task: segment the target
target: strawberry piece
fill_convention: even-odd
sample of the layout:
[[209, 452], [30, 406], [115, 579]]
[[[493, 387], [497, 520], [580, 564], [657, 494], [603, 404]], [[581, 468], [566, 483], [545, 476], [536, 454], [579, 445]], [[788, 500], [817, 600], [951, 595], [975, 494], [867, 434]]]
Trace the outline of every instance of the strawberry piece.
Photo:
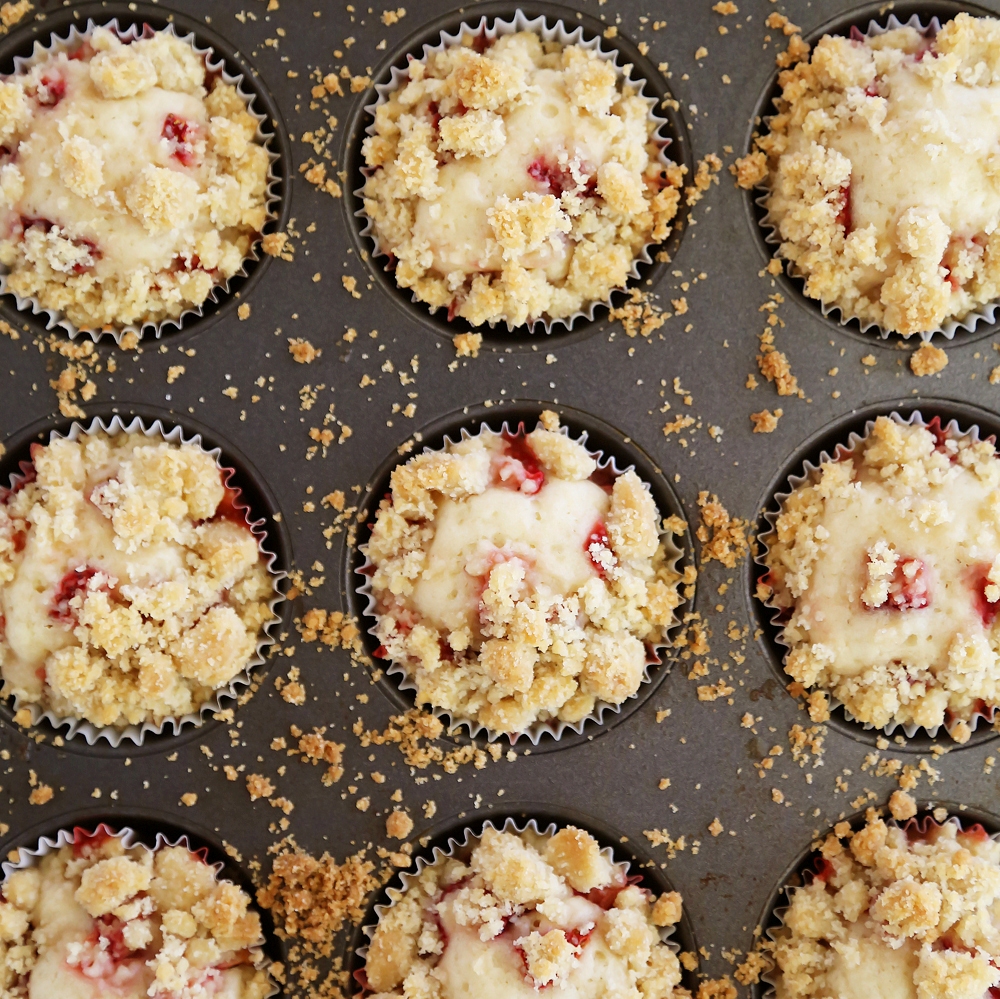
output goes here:
[[173, 156], [184, 165], [189, 167], [195, 165], [197, 161], [195, 146], [198, 135], [198, 129], [197, 125], [172, 113], [168, 113], [165, 118], [161, 136], [168, 140]]
[[614, 907], [616, 899], [621, 892], [632, 885], [640, 883], [642, 879], [642, 875], [633, 875], [609, 885], [597, 887], [586, 893], [580, 893], [590, 902], [607, 911]]
[[67, 571], [54, 592], [49, 612], [50, 617], [62, 624], [74, 627], [78, 624], [77, 611], [71, 605], [71, 600], [80, 592], [86, 590], [89, 582], [100, 570], [89, 567], [83, 567]]
[[568, 942], [575, 947], [580, 948], [584, 947], [590, 938], [593, 932], [593, 928], [585, 932], [576, 929], [572, 929], [564, 931], [565, 936]]
[[[584, 549], [597, 573], [602, 579], [606, 578], [608, 566], [600, 560], [601, 556], [615, 558], [610, 550], [610, 539], [604, 524], [599, 519], [593, 526], [584, 543]], [[597, 546], [596, 552], [591, 546]]]
[[986, 587], [992, 585], [987, 576], [992, 568], [990, 564], [982, 564], [971, 569], [969, 573], [969, 583], [972, 589], [974, 606], [979, 615], [984, 627], [988, 629], [992, 627], [1000, 606], [1000, 601], [990, 602], [986, 596]]
[[98, 849], [104, 842], [113, 837], [113, 832], [107, 825], [102, 823], [93, 830], [89, 830], [82, 827], [73, 827], [73, 848], [74, 856], [78, 858], [90, 851]]
[[527, 442], [523, 423], [515, 434], [504, 432], [503, 437], [505, 444], [505, 458], [500, 464], [498, 471], [500, 483], [520, 492], [533, 495], [539, 493], [545, 482], [545, 474], [535, 454]]
[[240, 502], [240, 491], [228, 485], [225, 479], [229, 476], [229, 471], [220, 471], [223, 481], [224, 495], [216, 510], [212, 520], [228, 520], [241, 526], [247, 527], [246, 506]]
[[901, 610], [920, 609], [930, 605], [929, 576], [926, 564], [921, 559], [905, 556], [898, 560], [889, 583], [889, 591], [886, 603], [890, 609]]
[[821, 857], [814, 862], [815, 872], [814, 879], [826, 883], [836, 872], [834, 867], [830, 861], [824, 857]]
[[[577, 181], [573, 177], [569, 170], [557, 164], [552, 164], [540, 157], [532, 161], [527, 168], [527, 172], [530, 177], [545, 189], [544, 193], [560, 196], [567, 191], [576, 191], [578, 187]], [[596, 177], [589, 177], [582, 193], [586, 196], [594, 196], [596, 192]]]
[[44, 75], [40, 82], [36, 94], [36, 98], [39, 104], [46, 107], [54, 107], [62, 100], [66, 93], [67, 86], [65, 78], [60, 75]]
[[851, 186], [849, 184], [841, 188], [842, 198], [836, 219], [837, 224], [843, 227], [845, 237], [849, 235], [853, 230], [852, 206], [851, 197]]

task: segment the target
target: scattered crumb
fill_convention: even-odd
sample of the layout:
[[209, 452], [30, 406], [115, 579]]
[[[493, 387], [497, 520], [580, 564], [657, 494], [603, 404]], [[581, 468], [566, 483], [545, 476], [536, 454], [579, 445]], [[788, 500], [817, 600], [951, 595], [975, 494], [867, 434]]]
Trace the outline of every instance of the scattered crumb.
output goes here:
[[309, 340], [302, 338], [288, 338], [289, 352], [296, 362], [302, 364], [307, 364], [311, 363], [322, 354], [322, 349], [316, 349]]
[[484, 337], [479, 333], [462, 333], [453, 336], [453, 344], [456, 350], [456, 357], [470, 357], [474, 358], [478, 357], [479, 351]]
[[768, 434], [773, 432], [777, 428], [779, 420], [783, 414], [782, 408], [777, 408], [773, 413], [767, 409], [749, 415], [753, 425], [753, 433], [763, 433]]
[[913, 373], [919, 377], [936, 374], [944, 369], [948, 363], [948, 357], [944, 350], [925, 343], [910, 355], [910, 367]]

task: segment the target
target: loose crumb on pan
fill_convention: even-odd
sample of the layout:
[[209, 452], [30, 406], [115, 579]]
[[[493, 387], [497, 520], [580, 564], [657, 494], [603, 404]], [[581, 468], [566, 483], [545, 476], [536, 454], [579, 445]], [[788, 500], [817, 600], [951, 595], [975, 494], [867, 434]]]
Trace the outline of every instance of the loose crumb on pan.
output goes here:
[[696, 536], [702, 543], [701, 560], [703, 564], [713, 560], [718, 561], [728, 568], [734, 568], [748, 552], [748, 544], [746, 536], [748, 521], [737, 517], [731, 517], [717, 496], [706, 491], [700, 491], [697, 501], [702, 522], [696, 530]]
[[750, 419], [753, 424], [753, 428], [752, 432], [755, 434], [761, 433], [768, 434], [773, 432], [777, 428], [779, 420], [783, 414], [782, 408], [776, 408], [773, 413], [767, 409], [754, 413], [750, 413]]
[[457, 357], [470, 357], [474, 358], [478, 357], [479, 352], [483, 339], [482, 334], [476, 333], [464, 333], [453, 336], [453, 344], [455, 348]]
[[944, 350], [925, 343], [911, 354], [909, 363], [912, 372], [919, 377], [936, 374], [943, 370], [949, 363], [948, 355]]

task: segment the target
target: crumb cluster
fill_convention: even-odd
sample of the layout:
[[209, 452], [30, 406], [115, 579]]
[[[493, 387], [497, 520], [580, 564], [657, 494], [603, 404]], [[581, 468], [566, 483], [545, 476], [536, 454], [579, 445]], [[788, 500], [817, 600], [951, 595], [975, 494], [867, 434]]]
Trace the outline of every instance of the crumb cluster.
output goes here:
[[393, 996], [439, 997], [485, 993], [475, 983], [490, 982], [489, 995], [520, 995], [526, 982], [536, 990], [552, 987], [586, 997], [628, 995], [675, 999], [691, 995], [679, 986], [682, 971], [676, 954], [661, 938], [661, 930], [681, 920], [682, 900], [676, 891], [658, 897], [628, 881], [625, 866], [613, 863], [589, 833], [569, 825], [552, 834], [499, 832], [489, 826], [470, 846], [421, 870], [382, 914], [371, 940], [364, 969], [367, 987], [383, 999]]
[[1000, 892], [1000, 845], [977, 824], [964, 831], [956, 819], [940, 825], [911, 823], [902, 828], [869, 814], [866, 824], [856, 833], [843, 821], [823, 841], [812, 882], [792, 892], [791, 902], [775, 935], [776, 989], [778, 999], [816, 999], [833, 995], [859, 995], [857, 975], [887, 984], [894, 994], [931, 999], [980, 999], [1000, 985], [1000, 944], [992, 917]]
[[254, 534], [214, 458], [192, 444], [176, 444], [140, 434], [99, 432], [81, 433], [76, 441], [57, 437], [48, 446], [34, 445], [30, 469], [4, 494], [0, 508], [0, 657], [5, 693], [64, 718], [83, 718], [98, 726], [124, 727], [190, 714], [243, 671], [255, 653], [259, 635], [273, 617], [269, 604], [276, 593]]
[[1000, 631], [996, 627], [1000, 596], [1000, 463], [993, 443], [939, 428], [937, 421], [925, 427], [880, 417], [859, 446], [822, 463], [814, 475], [785, 498], [773, 532], [765, 536], [767, 573], [758, 588], [758, 596], [781, 611], [782, 640], [788, 647], [784, 670], [803, 687], [827, 690], [859, 721], [881, 728], [889, 724], [914, 725], [933, 730], [944, 724], [959, 743], [969, 739], [973, 714], [989, 714], [1000, 701]]
[[222, 994], [236, 999], [263, 999], [272, 992], [272, 982], [263, 964], [260, 916], [249, 907], [251, 900], [237, 885], [217, 877], [216, 869], [184, 846], [127, 847], [120, 836], [108, 834], [103, 827], [92, 837], [77, 829], [74, 843], [44, 856], [33, 866], [14, 871], [2, 882], [0, 908], [0, 987], [8, 997], [79, 995], [81, 974], [95, 991], [128, 999], [205, 999]]
[[782, 93], [767, 131], [755, 139], [756, 150], [735, 165], [740, 187], [766, 186], [769, 218], [782, 238], [779, 253], [805, 281], [805, 294], [840, 309], [844, 315], [908, 336], [933, 331], [952, 318], [957, 320], [1000, 295], [1000, 198], [995, 179], [994, 151], [1000, 132], [988, 111], [1000, 91], [1000, 20], [960, 13], [935, 35], [907, 26], [866, 37], [823, 36], [811, 54], [803, 42], [794, 55], [803, 61], [779, 74]]
[[426, 451], [393, 470], [390, 494], [381, 502], [369, 542], [363, 549], [370, 562], [381, 655], [402, 666], [417, 689], [417, 701], [449, 712], [454, 718], [474, 719], [495, 732], [521, 732], [540, 719], [576, 724], [592, 714], [598, 702], [619, 704], [636, 692], [652, 659], [651, 647], [663, 643], [680, 601], [675, 548], [661, 537], [660, 514], [647, 487], [632, 470], [615, 476], [561, 429], [556, 414], [545, 411], [541, 424], [530, 433], [500, 434], [486, 430], [437, 452]]
[[204, 56], [166, 30], [130, 42], [100, 27], [74, 52], [55, 52], [40, 59], [28, 70], [0, 81], [0, 261], [7, 270], [7, 289], [62, 314], [80, 328], [98, 330], [175, 318], [204, 302], [214, 287], [238, 273], [265, 223], [268, 155], [257, 136], [258, 124], [236, 89], [216, 74], [209, 77]]
[[543, 41], [533, 32], [521, 32], [489, 41], [465, 33], [461, 43], [410, 61], [407, 78], [377, 109], [373, 131], [362, 146], [369, 171], [363, 199], [381, 250], [391, 255], [398, 286], [411, 289], [417, 299], [476, 325], [505, 321], [511, 328], [542, 319], [565, 319], [625, 287], [635, 260], [646, 245], [666, 240], [678, 208], [685, 167], [663, 163], [648, 103], [618, 76], [613, 64], [586, 47]]

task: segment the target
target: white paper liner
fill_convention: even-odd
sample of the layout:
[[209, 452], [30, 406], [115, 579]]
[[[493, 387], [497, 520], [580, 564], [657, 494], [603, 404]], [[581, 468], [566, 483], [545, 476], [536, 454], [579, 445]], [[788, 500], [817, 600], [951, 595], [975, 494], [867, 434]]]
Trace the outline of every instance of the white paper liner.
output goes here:
[[[825, 450], [819, 456], [818, 463], [803, 461], [803, 473], [787, 477], [792, 489], [776, 492], [771, 499], [772, 505], [763, 513], [769, 529], [756, 537], [760, 548], [754, 562], [767, 570], [766, 557], [769, 549], [765, 539], [774, 534], [777, 518], [783, 510], [785, 502], [794, 490], [818, 476], [821, 464], [837, 460]], [[922, 730], [933, 740], [942, 728], [951, 733], [944, 724], [929, 729], [912, 723], [904, 724], [892, 721], [879, 730], [890, 737], [899, 727], [908, 739]], [[876, 727], [871, 723], [858, 721], [828, 688], [817, 686], [808, 689], [825, 693], [829, 700], [830, 714], [842, 707], [846, 721], [860, 725], [865, 731], [875, 731]], [[839, 443], [835, 450], [851, 454], [871, 434], [875, 420], [867, 420], [864, 435], [852, 431], [845, 442]], [[953, 419], [941, 427], [942, 432], [957, 437], [967, 437], [976, 443], [980, 440], [978, 424], [962, 431], [957, 420]], [[761, 602], [774, 613], [770, 624], [780, 630], [774, 640], [786, 649], [791, 649], [784, 639], [784, 626], [780, 622], [782, 609], [775, 606], [770, 600]], [[898, 424], [928, 428], [927, 423], [918, 409], [905, 418], [895, 411], [888, 413], [888, 417]], [[977, 711], [967, 719], [956, 719], [952, 727], [963, 720], [974, 733], [981, 718], [992, 726], [996, 711], [996, 707], [990, 707], [988, 715]], [[787, 660], [787, 652], [781, 662], [783, 671]]]
[[[156, 323], [148, 322], [133, 323], [122, 327], [93, 329], [76, 326], [59, 311], [43, 307], [36, 297], [22, 297], [7, 288], [7, 268], [0, 263], [0, 295], [12, 295], [18, 311], [32, 310], [33, 315], [47, 315], [46, 330], [60, 328], [72, 339], [85, 334], [97, 343], [104, 335], [112, 336], [119, 346], [126, 334], [133, 333], [141, 339], [145, 330], [151, 329], [158, 340], [170, 326], [183, 330], [187, 317], [200, 318], [204, 315], [204, 305], [189, 308], [176, 318], [165, 318]], [[258, 126], [254, 140], [265, 148], [269, 161], [265, 199], [266, 217], [265, 224], [277, 218], [276, 206], [279, 200], [273, 186], [278, 180], [273, 168], [279, 157], [273, 146], [273, 137], [263, 131], [268, 115], [254, 108], [255, 94], [243, 88], [244, 74], [232, 75], [227, 70], [224, 56], [213, 58], [212, 46], [197, 46], [195, 33], [180, 35], [171, 22], [162, 30], [190, 45], [197, 54], [203, 57], [209, 73], [217, 73], [226, 84], [234, 86], [251, 116], [257, 120]], [[82, 31], [73, 23], [66, 39], [53, 34], [47, 47], [36, 39], [31, 57], [14, 57], [14, 76], [29, 72], [37, 64], [58, 53], [71, 51], [87, 40], [97, 28], [102, 27], [114, 32], [124, 43], [144, 38], [142, 23], [131, 24], [124, 28], [119, 28], [118, 19], [100, 25], [90, 18]], [[206, 300], [218, 305], [221, 298], [228, 295], [232, 279], [248, 277], [247, 265], [260, 261], [260, 240], [255, 240], [237, 272], [229, 279], [214, 285]]]
[[[764, 917], [777, 919], [777, 924], [767, 928], [764, 933], [770, 941], [776, 942], [778, 931], [785, 927], [784, 917], [791, 905], [795, 893], [800, 888], [786, 884], [779, 890], [774, 908]], [[914, 822], [925, 831], [932, 826], [939, 828], [949, 824], [957, 826], [960, 831], [965, 831], [962, 821], [957, 815], [951, 815], [942, 823], [937, 822], [931, 814], [907, 820], [901, 824], [894, 819], [886, 817], [886, 824], [905, 830]], [[769, 987], [762, 992], [761, 999], [775, 999], [779, 976], [777, 965], [772, 959], [772, 969], [761, 975], [761, 980]], [[797, 873], [801, 876], [810, 875], [810, 884], [815, 876], [815, 872], [799, 863], [791, 874]], [[1000, 839], [1000, 833], [994, 833], [988, 837], [994, 840]], [[810, 851], [804, 863], [818, 851]], [[780, 903], [782, 894], [785, 898], [785, 904]]]
[[[516, 733], [496, 732], [475, 719], [454, 716], [443, 708], [427, 704], [426, 709], [444, 723], [446, 732], [453, 734], [465, 726], [472, 740], [484, 731], [489, 743], [505, 737], [513, 744], [521, 738], [526, 738], [535, 746], [546, 733], [558, 742], [567, 730], [581, 735], [588, 722], [603, 726], [606, 713], [619, 714], [628, 702], [638, 697], [643, 685], [652, 681], [651, 670], [656, 666], [668, 668], [661, 654], [672, 647], [672, 642], [664, 641], [650, 645], [652, 654], [648, 655], [639, 689], [618, 705], [598, 700], [593, 711], [578, 722], [573, 724], [555, 719], [535, 722], [524, 731]], [[371, 574], [375, 567], [366, 556], [365, 563], [355, 571], [365, 582], [355, 590], [368, 601], [362, 613], [376, 621], [366, 632], [377, 639], [377, 622], [379, 614], [371, 586]], [[516, 434], [517, 426], [512, 431], [506, 419], [498, 432], [483, 421], [476, 435], [463, 428], [458, 442], [446, 434], [442, 449], [424, 448], [424, 453], [440, 450], [483, 433]], [[402, 691], [417, 691], [417, 685], [406, 673], [405, 666], [386, 659], [386, 676], [398, 677], [397, 686]], [[665, 566], [673, 570], [684, 553], [673, 541], [669, 532], [662, 532], [659, 538], [665, 547]], [[620, 469], [613, 455], [605, 458], [603, 451], [586, 451], [597, 462], [599, 470], [610, 469], [616, 477], [636, 468], [633, 464]], [[676, 612], [664, 632], [665, 638], [675, 629], [679, 621]], [[585, 431], [575, 440], [585, 447], [587, 436]], [[569, 437], [569, 429], [562, 425], [558, 431]], [[658, 521], [665, 515], [658, 508]], [[649, 492], [649, 484], [644, 481], [644, 485]]]
[[[88, 828], [82, 826], [69, 829], [61, 829], [54, 837], [42, 836], [33, 848], [18, 847], [18, 862], [6, 860], [1, 863], [2, 872], [1, 889], [9, 876], [16, 871], [35, 867], [42, 858], [67, 846], [73, 846], [76, 841], [75, 828]], [[104, 831], [112, 838], [120, 839], [126, 849], [141, 845], [155, 852], [167, 847], [182, 847], [192, 853], [196, 852], [185, 834], [172, 841], [163, 833], [157, 833], [154, 845], [150, 847], [130, 826], [116, 830], [107, 823], [101, 822], [93, 829], [94, 835]], [[253, 959], [250, 965], [256, 970], [267, 970], [272, 963], [261, 950], [265, 941], [262, 937], [259, 942], [248, 950]], [[278, 985], [271, 978], [271, 989], [263, 999], [269, 999], [279, 993]], [[222, 872], [223, 863], [217, 863], [211, 866], [217, 879]]]
[[[476, 25], [465, 21], [453, 34], [442, 30], [440, 43], [433, 45], [423, 43], [421, 60], [460, 43], [463, 36], [483, 34], [492, 43], [500, 36], [526, 31], [534, 32], [547, 42], [555, 41], [564, 46], [573, 45], [592, 51], [615, 68], [620, 83], [630, 87], [649, 107], [648, 120], [651, 124], [648, 138], [659, 146], [658, 160], [665, 168], [674, 164], [665, 153], [672, 140], [661, 132], [670, 123], [654, 112], [661, 99], [644, 95], [648, 80], [631, 76], [632, 64], [619, 65], [617, 49], [605, 50], [600, 35], [585, 40], [583, 26], [576, 26], [571, 31], [561, 19], [551, 24], [543, 14], [531, 19], [518, 7], [509, 21], [496, 16], [492, 27], [488, 26], [489, 18], [483, 14]], [[539, 317], [524, 324], [530, 334], [540, 324], [548, 335], [559, 324], [571, 330], [579, 319], [593, 320], [597, 308], [614, 308], [611, 296], [604, 300], [593, 301], [585, 308], [567, 317], [558, 319]], [[377, 100], [363, 108], [371, 120], [364, 132], [368, 136], [375, 134], [375, 115], [378, 108], [409, 79], [407, 70], [392, 66], [389, 83], [375, 84]], [[360, 236], [371, 238], [374, 247], [372, 258], [388, 257], [388, 253], [381, 248], [375, 226], [363, 207], [364, 184], [352, 192], [363, 205], [353, 214], [365, 223]], [[628, 276], [629, 282], [641, 279], [639, 265], [654, 262], [649, 249], [660, 243], [646, 243], [633, 261]], [[419, 308], [426, 309], [433, 315], [437, 309], [420, 300], [413, 291], [411, 301]], [[364, 165], [361, 170], [366, 179], [373, 171]], [[613, 291], [628, 293], [630, 285]], [[506, 322], [508, 330], [522, 329]], [[494, 321], [486, 324], [492, 330], [498, 323]]]
[[[935, 334], [939, 334], [949, 340], [954, 338], [958, 330], [973, 332], [980, 323], [993, 324], [1000, 304], [1000, 299], [979, 306], [961, 319], [951, 318], [933, 329], [915, 334], [924, 343], [930, 342]], [[846, 313], [839, 305], [826, 303], [806, 295], [803, 290], [803, 297], [820, 308], [821, 314], [845, 327], [853, 321], [858, 321], [862, 334], [874, 329], [884, 341], [892, 336], [903, 336], [896, 331], [885, 329], [874, 322]], [[903, 23], [894, 14], [890, 14], [885, 27], [871, 20], [865, 33], [866, 37], [876, 36], [903, 27], [913, 27], [922, 34], [933, 36], [941, 29], [940, 19], [935, 16], [925, 26], [919, 15], [915, 14]], [[764, 192], [753, 200], [765, 213], [758, 223], [764, 231], [765, 242], [771, 246], [779, 246], [783, 241], [778, 233], [778, 221], [771, 218], [767, 205], [771, 190], [769, 176], [755, 187]], [[775, 254], [773, 259], [778, 259], [792, 280], [801, 281], [805, 279], [795, 273], [789, 262]], [[764, 124], [769, 125], [772, 115], [762, 116]]]
[[[240, 688], [251, 684], [251, 671], [265, 662], [264, 650], [276, 641], [271, 633], [281, 621], [276, 608], [285, 598], [278, 585], [288, 574], [274, 568], [277, 556], [266, 548], [267, 537], [265, 517], [251, 522], [249, 506], [239, 501], [240, 490], [228, 485], [235, 471], [222, 463], [222, 449], [217, 447], [210, 450], [203, 447], [200, 433], [187, 438], [178, 424], [168, 431], [159, 419], [148, 426], [137, 415], [127, 423], [118, 415], [106, 422], [96, 417], [85, 427], [75, 420], [66, 434], [52, 431], [49, 442], [61, 437], [75, 442], [81, 435], [103, 432], [111, 435], [119, 433], [140, 433], [153, 440], [160, 440], [175, 444], [189, 444], [199, 448], [214, 459], [221, 473], [228, 473], [224, 484], [237, 492], [237, 509], [246, 508], [246, 524], [257, 541], [260, 554], [264, 559], [273, 587], [273, 595], [268, 603], [272, 618], [262, 629], [258, 636], [255, 653], [241, 672], [199, 707], [198, 711], [178, 717], [165, 718], [158, 725], [150, 721], [121, 728], [110, 726], [99, 727], [86, 720], [58, 716], [50, 709], [44, 710], [39, 703], [25, 701], [16, 693], [12, 694], [15, 713], [25, 707], [31, 714], [30, 727], [44, 720], [54, 728], [67, 727], [64, 738], [83, 737], [90, 746], [103, 738], [116, 748], [124, 739], [141, 746], [147, 734], [160, 735], [170, 726], [175, 736], [187, 725], [202, 726], [209, 716], [224, 709], [223, 700], [238, 698]], [[10, 478], [12, 488], [24, 477], [21, 473], [13, 473]]]
[[[392, 887], [385, 889], [390, 901], [388, 905], [375, 905], [374, 911], [378, 921], [362, 925], [362, 933], [370, 942], [381, 919], [404, 895], [425, 869], [449, 859], [462, 859], [463, 853], [466, 857], [481, 839], [483, 832], [488, 828], [496, 831], [518, 835], [528, 832], [541, 836], [551, 836], [571, 822], [560, 825], [552, 821], [543, 829], [539, 829], [536, 818], [519, 824], [513, 818], [507, 817], [501, 827], [491, 820], [484, 821], [479, 832], [469, 825], [461, 831], [461, 839], [449, 835], [446, 849], [435, 846], [430, 859], [418, 855], [415, 860], [413, 873], [399, 871], [398, 875], [403, 884], [403, 889]], [[659, 928], [660, 938], [676, 955], [680, 950], [680, 944], [671, 938], [678, 924], [669, 927]], [[615, 867], [621, 869], [627, 878], [631, 864], [627, 861], [616, 861], [612, 847], [604, 847], [601, 851], [602, 856]], [[355, 954], [364, 961], [367, 957], [368, 944], [355, 949]]]

